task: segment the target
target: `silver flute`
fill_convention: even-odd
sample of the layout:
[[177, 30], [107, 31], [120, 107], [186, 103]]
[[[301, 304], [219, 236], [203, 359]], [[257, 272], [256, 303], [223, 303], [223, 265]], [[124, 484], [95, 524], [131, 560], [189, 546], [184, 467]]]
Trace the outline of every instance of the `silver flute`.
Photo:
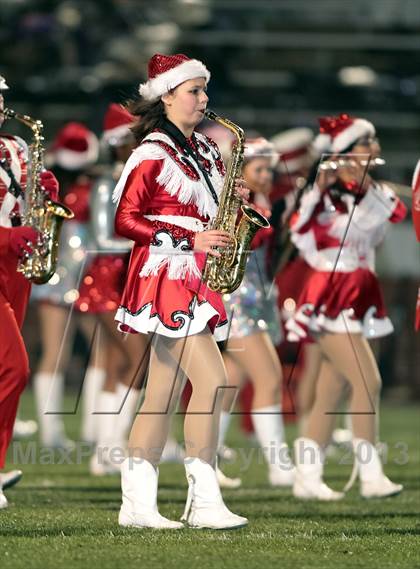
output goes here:
[[328, 160], [321, 162], [319, 166], [319, 170], [326, 171], [335, 171], [341, 168], [356, 166], [356, 165], [373, 167], [377, 166], [381, 166], [385, 164], [385, 160], [379, 157], [371, 159], [365, 159], [358, 161], [351, 157], [346, 158], [340, 158]]

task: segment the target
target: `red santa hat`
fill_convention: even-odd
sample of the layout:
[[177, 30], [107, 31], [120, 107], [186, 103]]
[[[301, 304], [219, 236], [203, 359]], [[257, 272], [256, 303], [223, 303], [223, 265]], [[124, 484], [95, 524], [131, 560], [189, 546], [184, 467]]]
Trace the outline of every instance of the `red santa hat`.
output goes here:
[[9, 87], [6, 82], [6, 79], [2, 76], [0, 74], [0, 91], [7, 90], [9, 89]]
[[273, 144], [266, 139], [262, 137], [257, 137], [259, 138], [246, 139], [245, 143], [244, 158], [245, 162], [249, 161], [255, 158], [269, 158], [271, 167], [274, 168], [278, 161], [278, 155], [275, 149]]
[[288, 173], [292, 174], [300, 170], [301, 168], [309, 166], [314, 160], [312, 149], [312, 143], [314, 136], [312, 129], [301, 127], [287, 130], [280, 133], [271, 138], [273, 145], [279, 156], [278, 170], [282, 173]]
[[112, 146], [117, 146], [123, 143], [124, 141], [130, 133], [130, 128], [133, 124], [135, 120], [134, 116], [130, 114], [126, 108], [119, 104], [111, 103], [106, 111], [104, 119], [102, 140]]
[[69, 122], [58, 132], [51, 148], [48, 154], [48, 161], [50, 165], [57, 165], [68, 170], [77, 170], [89, 166], [97, 161], [99, 150], [99, 143], [97, 138], [94, 133], [81, 123], [75, 122]]
[[196, 78], [204, 78], [208, 82], [210, 78], [210, 73], [202, 62], [198, 60], [189, 58], [183, 54], [177, 54], [169, 56], [157, 53], [151, 58], [148, 64], [148, 81], [139, 85], [139, 92], [142, 97], [147, 100], [153, 100], [167, 93], [185, 81]]
[[319, 119], [320, 129], [320, 135], [318, 139], [320, 147], [327, 151], [334, 153], [340, 153], [353, 144], [360, 138], [367, 136], [375, 136], [375, 129], [372, 123], [364, 119], [352, 117], [346, 114], [342, 114], [336, 117], [322, 117]]

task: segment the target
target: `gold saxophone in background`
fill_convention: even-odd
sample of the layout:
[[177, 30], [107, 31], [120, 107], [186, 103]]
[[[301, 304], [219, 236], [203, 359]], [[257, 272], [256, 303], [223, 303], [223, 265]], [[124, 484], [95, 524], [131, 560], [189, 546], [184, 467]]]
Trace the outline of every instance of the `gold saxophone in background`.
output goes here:
[[25, 255], [19, 263], [17, 270], [23, 274], [26, 278], [36, 284], [45, 284], [52, 277], [56, 270], [59, 239], [62, 224], [65, 219], [71, 219], [74, 215], [70, 209], [63, 205], [47, 198], [40, 182], [40, 174], [43, 169], [43, 123], [26, 115], [21, 115], [10, 109], [4, 109], [4, 115], [5, 119], [13, 118], [27, 126], [33, 131], [33, 141], [29, 147], [29, 155], [27, 185], [25, 193], [25, 209], [22, 218], [22, 225], [34, 228], [39, 234], [38, 242], [33, 247], [33, 252]]
[[[244, 133], [242, 129], [228, 119], [220, 117], [212, 111], [207, 110], [205, 116], [231, 130], [237, 139], [232, 150], [232, 157], [226, 175], [222, 192], [219, 198], [219, 206], [217, 214], [210, 228], [228, 232], [233, 242], [226, 247], [218, 249], [222, 256], [216, 257], [208, 255], [202, 278], [210, 289], [222, 293], [231, 293], [239, 287], [243, 279], [252, 240], [258, 230], [271, 226], [265, 217], [249, 206], [241, 205], [241, 198], [236, 194], [235, 185], [235, 180], [240, 176], [242, 167], [244, 151]], [[241, 208], [242, 216], [238, 224], [236, 224], [239, 210]]]

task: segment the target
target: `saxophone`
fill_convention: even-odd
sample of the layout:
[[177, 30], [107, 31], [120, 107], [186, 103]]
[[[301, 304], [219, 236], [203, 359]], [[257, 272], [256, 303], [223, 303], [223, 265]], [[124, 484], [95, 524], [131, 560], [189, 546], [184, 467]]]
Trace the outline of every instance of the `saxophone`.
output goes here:
[[39, 234], [39, 238], [33, 249], [33, 253], [27, 254], [19, 261], [17, 269], [29, 280], [36, 284], [45, 284], [52, 277], [56, 270], [59, 239], [62, 224], [65, 219], [71, 219], [74, 215], [72, 211], [64, 205], [46, 198], [40, 182], [40, 174], [43, 168], [43, 125], [40, 120], [36, 120], [26, 115], [21, 115], [10, 109], [4, 109], [4, 119], [14, 118], [32, 130], [33, 136], [33, 141], [29, 147], [28, 177], [27, 190], [25, 194], [25, 209], [22, 219], [22, 225], [29, 226], [35, 229]]
[[[207, 110], [204, 115], [210, 119], [229, 129], [235, 135], [236, 139], [232, 151], [232, 157], [229, 164], [220, 198], [219, 209], [210, 228], [228, 232], [231, 238], [231, 243], [227, 247], [218, 249], [222, 256], [216, 257], [208, 255], [203, 273], [203, 279], [210, 289], [222, 293], [231, 293], [239, 287], [243, 279], [252, 239], [259, 229], [270, 227], [268, 220], [250, 206], [241, 205], [241, 199], [235, 192], [235, 180], [241, 173], [244, 151], [244, 131], [230, 120], [220, 117], [214, 112]], [[237, 220], [239, 208], [242, 214], [238, 225]]]

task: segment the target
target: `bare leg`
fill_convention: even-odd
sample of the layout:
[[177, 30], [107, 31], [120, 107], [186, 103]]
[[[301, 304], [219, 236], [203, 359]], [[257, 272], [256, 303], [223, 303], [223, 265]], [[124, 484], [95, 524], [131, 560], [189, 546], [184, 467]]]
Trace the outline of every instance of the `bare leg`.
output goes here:
[[269, 468], [269, 479], [271, 484], [277, 486], [288, 486], [292, 484], [294, 475], [294, 470], [288, 454], [284, 431], [281, 404], [281, 389], [282, 371], [279, 358], [268, 333], [262, 332], [239, 339], [230, 339], [228, 345], [228, 352], [229, 356], [252, 382], [254, 389], [254, 394], [252, 406], [252, 418], [258, 440], [263, 451]]
[[258, 333], [239, 339], [230, 339], [228, 345], [228, 357], [238, 365], [243, 375], [249, 377], [253, 384], [254, 388], [254, 397], [252, 407], [254, 409], [259, 409], [274, 405], [280, 404], [281, 396], [281, 390], [282, 370], [278, 356], [269, 336], [267, 333]]
[[317, 339], [323, 353], [328, 359], [336, 372], [345, 378], [351, 387], [351, 393], [349, 410], [352, 416], [353, 433], [355, 437], [375, 443], [377, 436], [377, 418], [381, 381], [379, 371], [371, 349], [366, 339], [361, 334], [324, 334]]
[[239, 392], [246, 377], [242, 369], [228, 353], [230, 352], [226, 351], [222, 354], [227, 374], [227, 386], [223, 400], [223, 412], [230, 413], [234, 406]]
[[304, 344], [304, 365], [297, 387], [297, 398], [299, 418], [299, 429], [302, 434], [305, 430], [305, 426], [308, 415], [314, 404], [317, 385], [317, 380], [320, 374], [322, 360], [322, 356], [318, 343]]
[[[178, 340], [172, 340], [156, 334], [152, 342], [149, 372], [144, 400], [130, 435], [129, 446], [130, 454], [144, 458], [153, 464], [158, 464], [169, 431], [170, 417], [176, 407], [182, 386], [184, 374], [189, 377], [193, 390], [186, 414], [184, 426], [186, 450], [187, 456], [200, 458], [209, 463], [214, 463], [217, 443], [218, 427], [222, 398], [221, 388], [226, 384], [226, 375], [222, 358], [213, 337], [207, 332]], [[184, 373], [180, 372], [179, 365]]]
[[306, 422], [302, 430], [302, 435], [316, 441], [322, 447], [326, 446], [330, 441], [336, 420], [336, 414], [339, 404], [342, 399], [346, 384], [344, 380], [340, 380], [339, 376], [328, 360], [321, 358], [321, 362], [320, 371], [318, 379], [315, 383], [315, 401], [309, 411]]
[[116, 381], [120, 381], [130, 387], [139, 388], [144, 378], [148, 364], [148, 359], [149, 339], [146, 335], [140, 334], [123, 334], [118, 331], [114, 317], [114, 313], [105, 313], [100, 315], [100, 320], [108, 337], [108, 343], [114, 346], [111, 352], [108, 353], [107, 362], [107, 375], [105, 389], [109, 391], [115, 391]]

